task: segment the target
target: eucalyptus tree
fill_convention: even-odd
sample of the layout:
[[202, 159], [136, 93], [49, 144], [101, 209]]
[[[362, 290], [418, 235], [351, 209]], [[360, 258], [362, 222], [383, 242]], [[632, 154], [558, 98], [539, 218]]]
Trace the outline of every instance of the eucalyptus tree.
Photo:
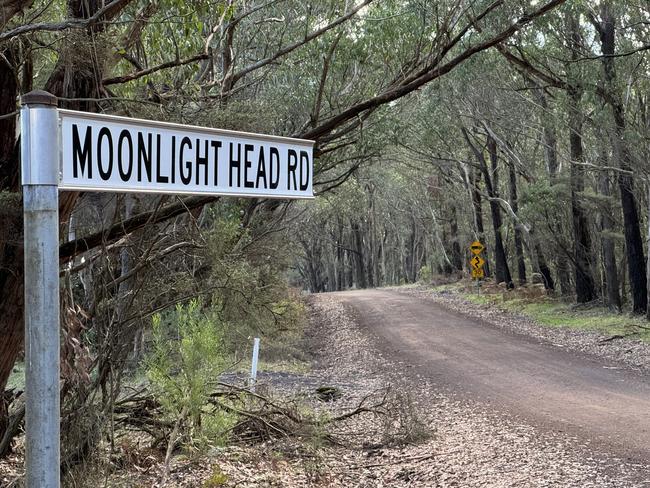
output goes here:
[[[586, 251], [590, 239], [586, 239], [584, 220], [585, 211], [580, 211], [580, 202], [585, 171], [601, 171], [601, 188], [608, 193], [607, 173], [614, 174], [619, 187], [625, 242], [625, 253], [630, 284], [633, 310], [638, 313], [645, 310], [647, 300], [645, 270], [638, 206], [630, 171], [643, 168], [629, 140], [639, 128], [632, 131], [629, 126], [634, 117], [627, 113], [641, 108], [635, 95], [640, 85], [640, 73], [646, 62], [640, 53], [647, 49], [647, 33], [643, 27], [647, 12], [642, 5], [635, 5], [624, 2], [600, 2], [594, 6], [586, 2], [575, 2], [564, 9], [572, 20], [568, 25], [573, 35], [568, 37], [561, 28], [562, 17], [559, 13], [546, 17], [549, 26], [544, 30], [544, 43], [540, 45], [539, 40], [522, 37], [512, 41], [510, 46], [501, 46], [500, 50], [516, 69], [523, 71], [541, 86], [564, 90], [575, 108], [570, 110], [574, 126], [590, 109], [604, 124], [596, 127], [589, 117], [585, 119], [595, 132], [607, 133], [613, 152], [614, 166], [603, 164], [601, 170], [588, 160], [595, 159], [604, 163], [610, 158], [608, 149], [597, 158], [590, 156], [584, 159], [574, 134], [573, 155], [573, 170], [574, 210], [574, 227], [576, 231], [576, 270], [593, 266]], [[607, 237], [602, 240], [608, 302], [615, 307], [619, 307], [618, 280], [611, 238], [611, 223], [606, 209], [601, 211], [601, 219], [606, 225]], [[626, 84], [628, 104], [622, 103], [623, 83], [616, 78], [616, 66], [630, 74]], [[568, 55], [559, 53], [553, 58], [548, 55], [549, 46], [555, 41], [570, 47]], [[576, 275], [579, 280], [581, 294], [586, 300], [592, 287], [585, 287], [584, 272]], [[581, 97], [585, 93], [590, 107], [576, 108], [576, 103]], [[630, 20], [616, 30], [614, 26], [617, 17]], [[610, 108], [610, 117], [603, 118], [601, 103]], [[615, 31], [620, 34], [619, 52], [615, 46]], [[603, 64], [603, 77], [598, 72], [598, 64]], [[592, 147], [586, 146], [587, 152], [592, 152]]]
[[617, 177], [621, 200], [628, 268], [632, 296], [633, 312], [640, 313], [646, 311], [648, 296], [646, 269], [637, 198], [634, 192], [634, 179], [632, 173], [634, 158], [627, 133], [628, 124], [625, 104], [623, 100], [623, 88], [617, 80], [616, 46], [617, 24], [623, 16], [629, 15], [631, 8], [609, 1], [602, 1], [597, 15], [588, 10], [587, 14], [600, 39], [600, 47], [604, 76], [603, 84], [598, 87], [598, 93], [611, 109], [614, 126], [614, 135], [611, 139], [614, 149], [613, 154], [620, 170]]

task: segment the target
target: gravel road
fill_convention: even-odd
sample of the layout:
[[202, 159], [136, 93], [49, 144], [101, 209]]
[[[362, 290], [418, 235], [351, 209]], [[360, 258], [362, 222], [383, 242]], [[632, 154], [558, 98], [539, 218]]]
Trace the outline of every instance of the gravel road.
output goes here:
[[[524, 487], [637, 488], [650, 487], [650, 463], [646, 455], [647, 433], [641, 433], [647, 408], [639, 413], [642, 423], [626, 429], [635, 440], [629, 444], [617, 434], [616, 439], [602, 439], [597, 425], [593, 430], [565, 416], [549, 421], [530, 399], [524, 411], [520, 400], [528, 393], [514, 392], [501, 396], [479, 385], [483, 380], [491, 381], [506, 369], [499, 366], [509, 348], [531, 350], [533, 357], [562, 362], [567, 367], [566, 376], [573, 377], [572, 364], [613, 373], [605, 363], [592, 362], [574, 351], [556, 357], [552, 344], [488, 322], [468, 318], [422, 297], [382, 290], [312, 295], [310, 302], [312, 325], [307, 339], [314, 349], [315, 371], [327, 381], [342, 384], [346, 396], [358, 397], [379, 386], [388, 384], [411, 397], [422, 419], [434, 433], [432, 440], [412, 447], [384, 449], [380, 459], [387, 464], [395, 465], [394, 459], [417, 458], [426, 453], [427, 460], [400, 465], [400, 470], [376, 466], [345, 479], [335, 476], [331, 486], [354, 486], [500, 488]], [[454, 333], [451, 323], [465, 322], [457, 326], [458, 344], [473, 343], [465, 334], [477, 333], [472, 327], [491, 336], [483, 353], [482, 346], [467, 354], [452, 345], [438, 348], [436, 336]], [[541, 364], [539, 370], [529, 370], [533, 376], [528, 390], [537, 403], [543, 400], [547, 364]], [[340, 456], [327, 462], [333, 474], [352, 462]], [[584, 406], [606, 424], [617, 421], [601, 413], [597, 404]], [[647, 388], [643, 378], [623, 371], [621, 384], [629, 378]], [[591, 394], [610, 401], [610, 392], [593, 390]], [[472, 353], [492, 367], [476, 367]], [[519, 371], [524, 367], [511, 361], [509, 370]], [[551, 365], [552, 377], [563, 369], [557, 365]], [[570, 391], [570, 381], [564, 387], [560, 379], [559, 390]], [[522, 353], [521, 363], [535, 360]], [[397, 328], [403, 329], [408, 339], [401, 339]], [[521, 373], [508, 373], [511, 382]], [[431, 319], [442, 316], [444, 320], [436, 322]], [[360, 426], [370, 431], [372, 425]], [[424, 326], [421, 335], [415, 331]], [[465, 366], [452, 366], [463, 361]]]
[[418, 373], [428, 378], [436, 385], [475, 400], [494, 405], [544, 428], [576, 435], [599, 450], [639, 461], [650, 461], [650, 379], [641, 373], [595, 359], [575, 354], [523, 335], [512, 333], [412, 296], [385, 290], [359, 290], [340, 294], [338, 298], [356, 310], [360, 325], [376, 337], [381, 350], [390, 357], [398, 358], [411, 364]]

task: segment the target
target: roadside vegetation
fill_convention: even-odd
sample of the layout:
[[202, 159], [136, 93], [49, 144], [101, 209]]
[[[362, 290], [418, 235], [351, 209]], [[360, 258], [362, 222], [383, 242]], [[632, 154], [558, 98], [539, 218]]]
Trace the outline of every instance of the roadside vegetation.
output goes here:
[[469, 302], [531, 318], [541, 326], [593, 331], [608, 335], [615, 339], [632, 338], [650, 342], [650, 327], [645, 318], [629, 313], [621, 313], [596, 302], [583, 305], [575, 304], [561, 297], [548, 296], [542, 287], [521, 288], [511, 291], [504, 290], [503, 286], [496, 286], [491, 282], [482, 283], [478, 289], [476, 282], [465, 279], [456, 282], [426, 287], [436, 294], [457, 294]]

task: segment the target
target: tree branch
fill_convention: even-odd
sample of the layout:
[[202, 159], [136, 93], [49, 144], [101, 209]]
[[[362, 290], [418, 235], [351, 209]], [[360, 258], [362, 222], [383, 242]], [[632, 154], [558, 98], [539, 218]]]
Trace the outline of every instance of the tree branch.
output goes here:
[[199, 208], [207, 204], [218, 200], [219, 196], [194, 196], [183, 199], [178, 198], [178, 201], [161, 208], [139, 214], [131, 218], [116, 224], [109, 228], [81, 238], [62, 244], [59, 248], [59, 256], [61, 261], [64, 261], [98, 246], [103, 243], [110, 242], [127, 235], [148, 225], [156, 224], [168, 219], [179, 216], [188, 211]]
[[365, 0], [345, 15], [327, 25], [317, 30], [310, 33], [303, 39], [287, 46], [279, 50], [272, 55], [248, 66], [233, 74], [231, 80], [231, 85], [233, 85], [244, 76], [253, 71], [261, 68], [288, 54], [311, 41], [345, 22], [355, 15], [360, 10], [375, 0]]
[[0, 33], [0, 42], [10, 39], [17, 36], [32, 32], [41, 31], [55, 32], [70, 29], [81, 29], [95, 25], [112, 18], [124, 8], [124, 7], [133, 0], [114, 0], [98, 10], [95, 14], [87, 19], [70, 19], [57, 23], [48, 23], [46, 22], [33, 24], [23, 25], [2, 33]]
[[408, 78], [404, 80], [397, 86], [393, 86], [376, 96], [363, 101], [351, 107], [325, 122], [318, 127], [301, 134], [301, 138], [316, 140], [331, 132], [343, 123], [356, 117], [363, 112], [398, 99], [416, 90], [431, 81], [451, 71], [460, 64], [478, 53], [495, 46], [509, 38], [528, 24], [565, 2], [567, 0], [552, 0], [530, 14], [524, 15], [504, 30], [485, 41], [468, 48], [442, 66], [438, 66], [439, 57], [435, 59], [420, 76], [414, 79]]
[[173, 67], [183, 66], [198, 61], [210, 58], [208, 54], [203, 53], [183, 60], [178, 59], [174, 61], [166, 62], [150, 68], [145, 69], [126, 75], [106, 79], [102, 80], [102, 85], [106, 86], [109, 85], [125, 83], [159, 71]]

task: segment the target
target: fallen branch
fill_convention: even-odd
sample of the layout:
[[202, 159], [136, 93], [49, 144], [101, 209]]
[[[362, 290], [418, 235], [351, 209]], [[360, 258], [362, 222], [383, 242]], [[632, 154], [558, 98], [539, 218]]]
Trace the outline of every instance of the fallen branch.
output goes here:
[[13, 408], [13, 412], [9, 415], [6, 428], [4, 434], [0, 440], [0, 458], [4, 456], [11, 451], [11, 444], [13, 440], [19, 433], [25, 414], [25, 408], [24, 395], [21, 395], [13, 401], [19, 406]]
[[360, 465], [352, 466], [348, 469], [364, 469], [378, 467], [388, 466], [400, 464], [408, 462], [416, 462], [430, 459], [434, 458], [434, 454], [427, 454], [429, 455], [413, 456], [408, 456], [394, 460], [383, 463], [377, 463]]
[[626, 338], [631, 336], [638, 335], [638, 332], [633, 332], [635, 333], [623, 334], [624, 335], [618, 334], [614, 335], [604, 339], [603, 339], [597, 342], [600, 344], [604, 344], [615, 340], [622, 339]]
[[164, 463], [165, 473], [164, 478], [166, 479], [170, 472], [170, 461], [173, 450], [179, 439], [180, 426], [187, 416], [189, 412], [189, 406], [184, 406], [179, 416], [174, 425], [168, 444], [165, 457]]

